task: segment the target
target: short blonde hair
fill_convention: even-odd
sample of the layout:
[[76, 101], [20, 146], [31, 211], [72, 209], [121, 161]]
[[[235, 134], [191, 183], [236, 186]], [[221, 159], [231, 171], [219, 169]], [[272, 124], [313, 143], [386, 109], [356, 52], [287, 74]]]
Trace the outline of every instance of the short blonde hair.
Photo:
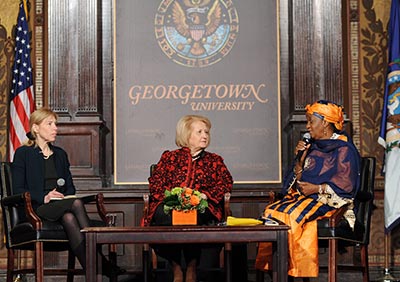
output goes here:
[[204, 123], [208, 129], [209, 131], [211, 128], [211, 124], [210, 120], [206, 117], [198, 115], [188, 115], [181, 117], [177, 124], [176, 129], [176, 135], [175, 142], [178, 147], [188, 147], [190, 137], [192, 132], [192, 128], [191, 127], [194, 122], [199, 121]]
[[54, 117], [56, 121], [58, 120], [58, 116], [55, 112], [48, 108], [43, 107], [43, 108], [38, 109], [31, 114], [29, 122], [30, 128], [30, 134], [32, 138], [33, 139], [29, 139], [24, 143], [29, 146], [36, 145], [35, 139], [37, 138], [36, 134], [32, 129], [34, 124], [39, 125], [47, 118], [50, 117]]

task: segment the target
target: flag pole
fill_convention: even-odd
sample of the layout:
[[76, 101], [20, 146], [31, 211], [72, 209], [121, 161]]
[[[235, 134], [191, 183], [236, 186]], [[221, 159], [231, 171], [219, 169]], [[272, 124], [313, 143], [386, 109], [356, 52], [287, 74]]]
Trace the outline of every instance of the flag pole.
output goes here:
[[390, 252], [389, 247], [390, 249], [390, 243], [391, 239], [390, 232], [385, 232], [384, 243], [384, 276], [374, 281], [379, 282], [385, 282], [400, 281], [394, 277], [390, 274], [390, 262], [389, 260], [390, 256]]

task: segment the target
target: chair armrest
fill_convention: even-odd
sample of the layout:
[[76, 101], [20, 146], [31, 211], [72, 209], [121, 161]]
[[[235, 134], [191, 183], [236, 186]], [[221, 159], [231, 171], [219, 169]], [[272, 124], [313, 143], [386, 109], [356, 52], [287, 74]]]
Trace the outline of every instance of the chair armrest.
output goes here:
[[15, 194], [17, 195], [13, 195], [5, 197], [1, 200], [2, 204], [6, 207], [13, 206], [23, 205], [24, 203], [24, 195], [22, 194]]
[[142, 222], [144, 225], [144, 221], [146, 217], [147, 219], [149, 212], [149, 194], [143, 194], [143, 207]]
[[270, 199], [269, 202], [271, 203], [275, 202], [275, 199], [276, 193], [272, 191], [268, 193], [269, 199]]
[[102, 193], [98, 193], [95, 197], [96, 205], [98, 213], [102, 220], [107, 224], [108, 224], [107, 213], [104, 202], [104, 196]]
[[224, 194], [224, 220], [226, 221], [228, 216], [231, 216], [232, 214], [232, 212], [230, 208], [230, 203], [231, 193], [228, 192]]
[[42, 221], [38, 215], [37, 215], [33, 209], [32, 204], [31, 197], [29, 192], [25, 192], [23, 193], [25, 212], [26, 216], [28, 220], [36, 230], [41, 229], [42, 227]]
[[13, 195], [5, 197], [1, 201], [4, 206], [12, 206], [16, 207], [19, 206], [24, 207], [25, 212], [27, 220], [30, 222], [35, 229], [40, 229], [42, 225], [42, 222], [39, 216], [34, 211], [32, 206], [31, 197], [29, 192], [23, 192], [25, 193]]

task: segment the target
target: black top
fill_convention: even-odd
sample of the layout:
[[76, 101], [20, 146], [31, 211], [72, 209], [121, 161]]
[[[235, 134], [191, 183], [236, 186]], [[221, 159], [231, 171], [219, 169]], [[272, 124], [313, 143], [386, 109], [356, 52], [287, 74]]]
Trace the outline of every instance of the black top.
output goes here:
[[57, 182], [58, 176], [57, 178], [57, 173], [54, 162], [54, 158], [52, 154], [49, 158], [45, 159], [44, 164], [45, 165], [44, 172], [45, 184], [44, 189], [46, 194], [50, 191], [57, 187]]

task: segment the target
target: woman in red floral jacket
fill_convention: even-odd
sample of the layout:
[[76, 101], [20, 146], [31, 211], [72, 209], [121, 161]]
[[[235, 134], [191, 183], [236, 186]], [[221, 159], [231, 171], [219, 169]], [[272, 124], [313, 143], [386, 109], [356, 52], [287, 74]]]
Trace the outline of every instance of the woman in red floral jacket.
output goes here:
[[[176, 145], [181, 148], [173, 151], [167, 151], [162, 154], [161, 158], [149, 179], [150, 197], [149, 217], [145, 219], [145, 224], [158, 225], [171, 225], [171, 215], [165, 213], [163, 209], [164, 192], [175, 187], [189, 187], [202, 193], [202, 197], [206, 197], [208, 202], [208, 207], [204, 213], [198, 213], [198, 225], [205, 225], [220, 222], [223, 218], [223, 205], [224, 193], [231, 192], [233, 182], [231, 174], [224, 163], [223, 158], [216, 154], [205, 151], [210, 142], [210, 132], [211, 124], [207, 117], [192, 115], [188, 115], [181, 118], [178, 122], [176, 129]], [[172, 265], [174, 276], [174, 282], [183, 282], [183, 274], [181, 266], [181, 254], [183, 253], [187, 266], [186, 277], [186, 282], [196, 282], [196, 266], [199, 260], [201, 250], [201, 246], [181, 244], [183, 245], [161, 245], [153, 246], [157, 254], [168, 260]]]

